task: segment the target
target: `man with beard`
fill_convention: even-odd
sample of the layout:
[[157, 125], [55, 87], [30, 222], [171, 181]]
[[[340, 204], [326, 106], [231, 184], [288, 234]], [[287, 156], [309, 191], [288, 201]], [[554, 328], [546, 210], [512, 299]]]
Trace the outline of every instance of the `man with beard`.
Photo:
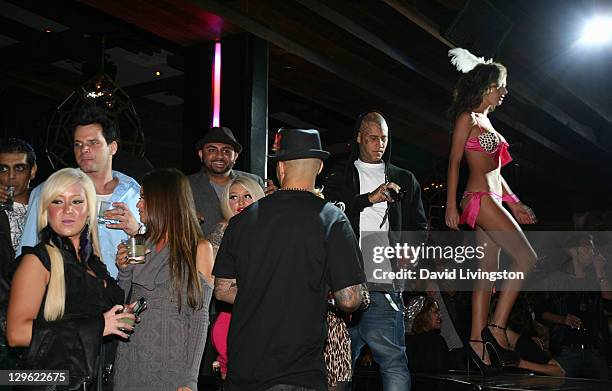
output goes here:
[[[233, 169], [242, 148], [229, 128], [225, 127], [212, 127], [207, 132], [195, 145], [199, 157], [202, 163], [202, 169], [197, 173], [193, 174], [188, 177], [191, 187], [199, 220], [200, 218], [201, 227], [206, 237], [211, 243], [216, 252], [220, 243], [224, 230], [223, 224], [219, 223], [224, 219], [220, 207], [220, 200], [225, 189], [232, 179], [238, 176], [244, 176], [249, 177], [264, 187], [264, 182], [259, 176]], [[213, 362], [216, 358], [216, 354], [212, 346], [209, 328], [209, 335], [206, 339], [205, 350], [200, 369], [200, 376], [213, 376], [212, 367]], [[209, 315], [211, 325], [215, 322], [220, 306], [213, 298], [209, 307], [210, 311]], [[269, 180], [270, 185], [264, 189], [267, 195], [277, 189]]]
[[232, 169], [243, 147], [237, 142], [231, 130], [226, 127], [211, 127], [203, 138], [198, 141], [195, 146], [202, 164], [201, 171], [189, 176], [191, 186], [198, 215], [201, 221], [203, 233], [208, 237], [216, 226], [223, 218], [219, 201], [228, 183], [237, 176], [246, 176], [258, 182], [262, 187], [267, 195], [277, 189], [268, 179], [268, 184], [264, 189], [264, 182], [259, 176]]

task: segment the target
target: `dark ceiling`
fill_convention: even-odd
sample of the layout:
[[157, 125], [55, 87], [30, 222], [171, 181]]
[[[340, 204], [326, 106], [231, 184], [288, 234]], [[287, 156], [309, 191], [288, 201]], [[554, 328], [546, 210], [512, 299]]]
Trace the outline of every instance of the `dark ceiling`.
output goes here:
[[[517, 194], [557, 222], [575, 211], [611, 208], [610, 164], [606, 164], [612, 152], [612, 87], [609, 72], [612, 61], [611, 46], [585, 47], [576, 43], [582, 22], [597, 12], [610, 12], [609, 2], [537, 0], [372, 0], [354, 1], [280, 0], [276, 1], [218, 0], [109, 0], [56, 1], [0, 0], [0, 78], [4, 85], [0, 91], [2, 107], [14, 109], [2, 114], [1, 130], [5, 136], [29, 122], [19, 117], [37, 107], [51, 107], [45, 113], [34, 114], [40, 127], [55, 106], [99, 67], [102, 35], [105, 40], [106, 54], [116, 69], [116, 82], [129, 94], [141, 116], [147, 140], [147, 156], [154, 165], [181, 164], [180, 134], [167, 129], [180, 129], [185, 86], [183, 72], [185, 51], [193, 45], [246, 31], [269, 42], [269, 130], [282, 126], [311, 126], [321, 129], [325, 145], [342, 159], [357, 113], [375, 107], [387, 115], [394, 142], [394, 161], [415, 172], [423, 184], [444, 181], [451, 123], [444, 117], [454, 83], [459, 75], [446, 60], [449, 47], [462, 46], [506, 64], [509, 70], [508, 82], [510, 93], [501, 108], [492, 115], [493, 124], [510, 141], [514, 164], [504, 172]], [[425, 194], [434, 205], [444, 199], [442, 192]]]

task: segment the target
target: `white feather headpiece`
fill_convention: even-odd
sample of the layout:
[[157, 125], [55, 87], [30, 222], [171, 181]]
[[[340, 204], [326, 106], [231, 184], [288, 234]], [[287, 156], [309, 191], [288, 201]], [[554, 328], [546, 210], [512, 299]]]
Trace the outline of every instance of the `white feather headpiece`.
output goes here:
[[448, 55], [451, 59], [451, 63], [462, 73], [467, 73], [473, 69], [479, 64], [487, 64], [492, 63], [492, 59], [486, 60], [482, 57], [477, 57], [475, 56], [467, 50], [462, 48], [455, 48], [448, 51]]

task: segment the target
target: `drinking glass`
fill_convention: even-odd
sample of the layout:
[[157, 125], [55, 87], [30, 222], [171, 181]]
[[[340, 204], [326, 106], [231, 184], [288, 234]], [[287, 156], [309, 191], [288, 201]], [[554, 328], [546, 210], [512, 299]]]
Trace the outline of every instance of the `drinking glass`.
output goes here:
[[145, 263], [146, 248], [145, 239], [145, 235], [137, 234], [138, 235], [131, 236], [127, 239], [126, 244], [128, 251], [128, 263], [133, 264], [141, 264]]
[[104, 213], [108, 210], [112, 209], [112, 203], [108, 201], [101, 201], [100, 204], [98, 212], [97, 219], [99, 224], [103, 224], [108, 223], [113, 221], [104, 218]]
[[4, 202], [0, 202], [0, 211], [12, 211], [14, 202], [13, 197], [14, 197], [15, 187], [13, 186], [8, 186], [7, 189], [7, 200]]

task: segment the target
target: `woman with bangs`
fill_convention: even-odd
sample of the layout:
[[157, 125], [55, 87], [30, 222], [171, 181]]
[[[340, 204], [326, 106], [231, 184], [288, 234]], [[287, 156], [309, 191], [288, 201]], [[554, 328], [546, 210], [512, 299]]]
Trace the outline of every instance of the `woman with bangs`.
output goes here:
[[197, 390], [197, 379], [209, 323], [208, 310], [213, 288], [212, 272], [213, 254], [211, 244], [204, 238], [197, 219], [191, 188], [186, 177], [177, 169], [158, 169], [150, 172], [143, 179], [140, 199], [137, 205], [141, 220], [147, 227], [146, 239], [147, 253], [144, 264], [129, 264], [126, 245], [119, 245], [116, 259], [119, 270], [119, 284], [127, 291], [131, 291], [131, 301], [144, 297], [147, 302], [147, 309], [140, 314], [140, 322], [130, 340], [119, 345], [115, 365], [114, 388], [121, 390], [167, 390], [192, 391]]
[[241, 212], [247, 207], [265, 196], [265, 194], [260, 185], [254, 180], [245, 176], [238, 176], [232, 179], [221, 196], [220, 204], [220, 208], [224, 219], [217, 224], [209, 236], [209, 239], [213, 247], [215, 255], [219, 247], [226, 227], [230, 219]]
[[40, 243], [34, 247], [24, 247], [19, 265], [13, 279], [7, 317], [7, 338], [10, 345], [28, 347], [24, 355], [20, 369], [61, 369], [69, 371], [69, 384], [66, 389], [88, 388], [96, 381], [102, 337], [113, 334], [128, 339], [127, 334], [120, 329], [132, 330], [131, 326], [121, 321], [125, 318], [134, 319], [133, 315], [121, 314], [124, 293], [110, 276], [100, 256], [96, 217], [96, 194], [92, 180], [79, 169], [67, 168], [58, 171], [48, 178], [43, 189], [38, 211], [39, 233]]
[[[250, 178], [242, 176], [237, 176], [228, 185], [222, 195], [220, 205], [224, 220], [218, 223], [214, 228], [210, 236], [210, 240], [216, 255], [224, 233], [230, 219], [241, 212], [247, 207], [265, 196], [264, 192], [261, 187], [257, 182]], [[211, 338], [213, 346], [218, 353], [217, 360], [218, 361], [222, 378], [225, 379], [227, 372], [227, 338], [231, 316], [231, 304], [218, 301], [216, 302], [218, 314], [211, 329]]]
[[[509, 145], [488, 119], [489, 114], [501, 105], [507, 93], [507, 69], [502, 64], [478, 58], [465, 49], [457, 48], [448, 52], [452, 63], [463, 73], [456, 85], [449, 114], [454, 123], [448, 169], [447, 186], [446, 225], [457, 231], [459, 224], [467, 224], [475, 230], [476, 242], [487, 243], [487, 252], [478, 267], [485, 271], [497, 271], [500, 253], [502, 249], [514, 259], [513, 271], [529, 272], [536, 262], [536, 254], [523, 233], [519, 224], [535, 224], [536, 218], [532, 211], [514, 195], [501, 173], [501, 168], [513, 160], [508, 151]], [[492, 365], [491, 352], [501, 366], [516, 366], [520, 358], [510, 348], [506, 328], [511, 309], [521, 289], [522, 280], [507, 280], [502, 284], [498, 306], [487, 324], [493, 282], [476, 280], [472, 296], [472, 323], [468, 352], [483, 374], [495, 374], [499, 367]], [[460, 163], [464, 157], [469, 169], [469, 176], [463, 196], [459, 201], [462, 213], [458, 212], [457, 193]], [[506, 201], [510, 212], [502, 206], [502, 201]]]

